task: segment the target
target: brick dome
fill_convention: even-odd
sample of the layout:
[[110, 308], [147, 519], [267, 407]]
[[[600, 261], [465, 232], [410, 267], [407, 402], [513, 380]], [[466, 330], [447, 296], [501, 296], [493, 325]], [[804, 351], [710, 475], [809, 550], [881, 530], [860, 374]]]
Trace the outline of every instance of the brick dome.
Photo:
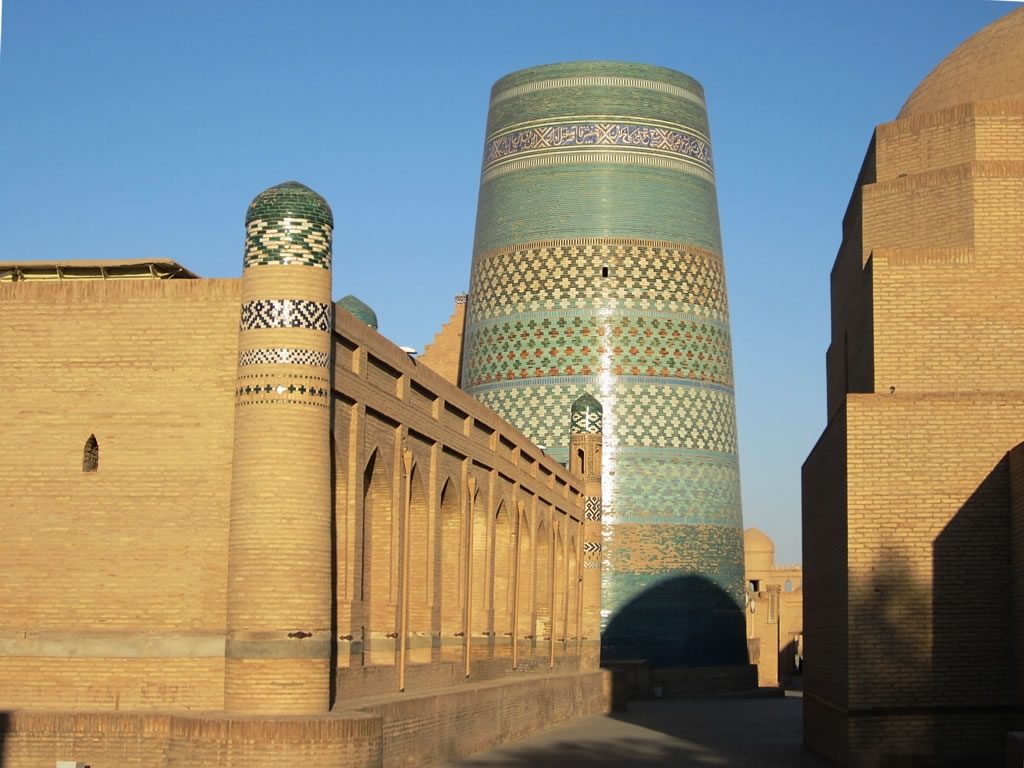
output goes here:
[[774, 553], [774, 544], [771, 538], [756, 528], [748, 528], [744, 533], [744, 549], [748, 552], [765, 553], [767, 552]]
[[1024, 98], [1024, 9], [1018, 9], [984, 28], [964, 42], [934, 68], [909, 97], [898, 115], [901, 119], [969, 102], [1001, 99]]

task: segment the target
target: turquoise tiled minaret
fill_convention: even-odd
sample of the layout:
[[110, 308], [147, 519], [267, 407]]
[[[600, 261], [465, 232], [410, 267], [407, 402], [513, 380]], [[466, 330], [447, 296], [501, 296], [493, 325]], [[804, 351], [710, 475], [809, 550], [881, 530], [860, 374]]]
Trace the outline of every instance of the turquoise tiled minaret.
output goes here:
[[659, 67], [609, 62], [544, 65], [499, 79], [492, 91], [485, 144], [464, 348], [463, 387], [562, 460], [569, 458], [563, 416], [581, 395], [592, 392], [603, 406], [602, 641], [604, 657], [646, 657], [658, 664], [698, 665], [746, 661], [743, 634], [743, 550], [730, 335], [712, 153], [703, 90], [691, 77]]

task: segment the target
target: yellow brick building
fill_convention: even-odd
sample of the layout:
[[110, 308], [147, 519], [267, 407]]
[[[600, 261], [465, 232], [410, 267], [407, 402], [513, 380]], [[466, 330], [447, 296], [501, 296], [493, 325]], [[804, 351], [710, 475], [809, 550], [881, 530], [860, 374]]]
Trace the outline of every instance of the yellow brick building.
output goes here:
[[605, 707], [607, 678], [598, 670], [600, 562], [587, 562], [587, 542], [600, 536], [586, 510], [600, 507], [600, 419], [571, 438], [583, 457], [575, 473], [550, 458], [508, 423], [346, 311], [361, 305], [331, 300], [332, 216], [324, 199], [292, 181], [259, 194], [248, 210], [243, 277], [203, 280], [172, 261], [0, 264], [0, 381], [7, 395], [0, 419], [0, 469], [6, 479], [0, 517], [0, 766], [18, 768], [74, 759], [98, 768], [300, 764], [308, 766], [426, 764], [469, 753]]
[[828, 352], [828, 425], [803, 467], [803, 525], [806, 592], [805, 740], [813, 748], [847, 765], [876, 765], [898, 760], [1000, 759], [1005, 731], [1015, 726], [1023, 689], [1010, 673], [1024, 638], [1014, 626], [1011, 567], [1021, 553], [1011, 535], [1011, 486], [1008, 453], [1024, 439], [1024, 312], [1024, 13], [1017, 10], [972, 37], [935, 68], [909, 98], [895, 121], [876, 127], [843, 222], [843, 240], [832, 271], [832, 340]]
[[746, 581], [745, 608], [748, 652], [751, 663], [757, 666], [759, 687], [777, 687], [790, 685], [802, 662], [803, 646], [803, 574], [801, 566], [776, 564], [774, 560], [774, 542], [765, 534], [754, 527], [744, 531], [744, 556]]

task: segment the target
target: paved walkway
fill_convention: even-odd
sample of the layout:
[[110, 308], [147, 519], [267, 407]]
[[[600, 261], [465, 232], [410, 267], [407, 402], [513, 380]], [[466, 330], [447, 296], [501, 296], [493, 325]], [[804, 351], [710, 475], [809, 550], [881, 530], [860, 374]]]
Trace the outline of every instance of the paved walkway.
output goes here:
[[820, 768], [826, 765], [801, 749], [803, 699], [797, 695], [777, 698], [678, 699], [657, 701], [630, 702], [628, 712], [587, 718], [450, 764], [464, 768], [475, 766], [527, 766], [531, 768], [572, 768], [576, 766], [673, 766], [677, 768], [719, 766]]

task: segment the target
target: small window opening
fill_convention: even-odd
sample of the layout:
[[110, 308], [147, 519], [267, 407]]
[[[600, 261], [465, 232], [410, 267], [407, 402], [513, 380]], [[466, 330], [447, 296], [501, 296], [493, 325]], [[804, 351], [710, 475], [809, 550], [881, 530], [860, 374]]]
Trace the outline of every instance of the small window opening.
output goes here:
[[606, 279], [609, 275], [609, 270], [608, 266], [603, 266], [601, 272], [601, 276]]
[[784, 591], [788, 593], [792, 592], [793, 586], [792, 581], [790, 580], [786, 580], [784, 584]]
[[86, 441], [83, 453], [83, 464], [82, 468], [83, 472], [94, 472], [98, 471], [99, 455], [98, 443], [94, 433]]
[[759, 592], [760, 580], [750, 580], [749, 583], [750, 591], [755, 593]]
[[580, 475], [584, 474], [585, 462], [585, 455], [583, 449], [578, 449], [576, 454], [577, 458], [577, 463], [576, 470]]

